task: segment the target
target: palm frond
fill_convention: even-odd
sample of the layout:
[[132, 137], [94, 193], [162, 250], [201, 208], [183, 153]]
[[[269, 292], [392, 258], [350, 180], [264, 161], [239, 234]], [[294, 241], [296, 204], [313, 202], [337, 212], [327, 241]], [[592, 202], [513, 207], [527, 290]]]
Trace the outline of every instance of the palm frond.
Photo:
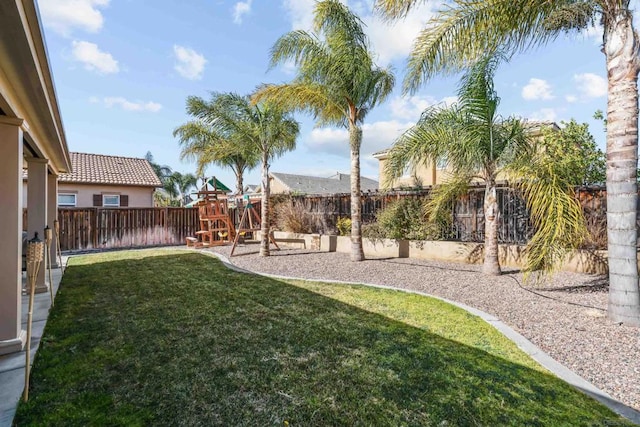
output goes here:
[[289, 83], [291, 84], [273, 85], [261, 85], [252, 97], [252, 103], [267, 102], [276, 106], [281, 110], [290, 111], [294, 111], [311, 113], [316, 120], [323, 124], [334, 124], [341, 125], [344, 117], [344, 107], [336, 103], [331, 94], [326, 86], [315, 83]]
[[531, 46], [543, 44], [555, 38], [559, 32], [550, 30], [546, 25], [548, 17], [556, 11], [560, 5], [571, 3], [571, 0], [521, 0], [515, 8], [511, 0], [455, 0], [454, 4], [441, 11], [420, 33], [416, 39], [408, 64], [408, 69], [404, 84], [404, 92], [413, 93], [427, 80], [437, 73], [451, 73], [456, 72], [472, 64], [482, 57], [502, 49], [506, 56], [525, 50]]
[[522, 156], [519, 163], [514, 163], [514, 168], [509, 170], [510, 176], [514, 179], [516, 187], [521, 190], [536, 231], [527, 246], [525, 273], [527, 277], [532, 271], [541, 270], [546, 273], [554, 271], [562, 263], [569, 252], [578, 247], [588, 233], [586, 227], [582, 209], [574, 195], [573, 184], [566, 176], [559, 174], [557, 168], [552, 159], [542, 153], [535, 153], [531, 156]]
[[363, 30], [364, 24], [360, 18], [349, 10], [347, 6], [342, 3], [338, 0], [325, 0], [317, 3], [314, 12], [314, 30], [319, 33], [323, 33], [329, 36], [340, 34], [347, 36], [345, 39], [350, 44], [364, 46], [368, 45], [368, 38]]
[[381, 13], [384, 18], [390, 20], [403, 18], [415, 7], [426, 2], [426, 0], [376, 0], [374, 7]]
[[297, 67], [310, 61], [317, 63], [325, 62], [328, 55], [325, 48], [316, 36], [305, 31], [297, 30], [288, 33], [280, 37], [271, 49], [270, 69], [287, 61], [292, 61]]
[[433, 223], [442, 218], [447, 218], [451, 216], [452, 211], [455, 201], [469, 191], [469, 187], [472, 177], [466, 174], [455, 173], [444, 183], [434, 186], [425, 205], [425, 213], [428, 221]]

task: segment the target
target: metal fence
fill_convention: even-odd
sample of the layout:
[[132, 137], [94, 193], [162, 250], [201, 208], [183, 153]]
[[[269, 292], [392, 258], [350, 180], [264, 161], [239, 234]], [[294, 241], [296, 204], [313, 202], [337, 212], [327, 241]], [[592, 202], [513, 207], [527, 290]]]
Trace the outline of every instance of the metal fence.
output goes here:
[[[441, 232], [448, 240], [482, 242], [484, 238], [484, 186], [473, 186], [468, 194], [460, 198], [453, 204], [448, 229]], [[335, 233], [337, 218], [350, 216], [350, 193], [327, 195], [279, 195], [274, 198], [274, 206], [287, 201], [301, 207], [301, 210], [311, 216], [317, 233]], [[500, 214], [498, 218], [498, 238], [501, 243], [523, 244], [529, 241], [535, 231], [530, 219], [526, 205], [518, 191], [507, 187], [500, 187], [496, 190]], [[606, 190], [600, 186], [576, 188], [576, 196], [583, 207], [589, 230], [591, 235], [588, 244], [592, 247], [606, 247]], [[411, 191], [366, 192], [362, 193], [362, 223], [370, 223], [375, 221], [377, 213], [395, 201], [408, 198], [426, 201], [432, 189], [425, 188]]]

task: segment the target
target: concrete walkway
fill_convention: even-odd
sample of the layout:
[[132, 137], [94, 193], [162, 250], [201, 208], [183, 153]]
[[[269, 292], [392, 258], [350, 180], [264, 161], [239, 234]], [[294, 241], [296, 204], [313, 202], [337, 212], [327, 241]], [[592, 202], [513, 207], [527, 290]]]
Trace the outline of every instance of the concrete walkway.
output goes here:
[[[26, 357], [25, 350], [21, 352], [0, 356], [0, 427], [11, 426], [16, 410], [24, 388], [25, 366]], [[35, 295], [32, 327], [31, 348], [31, 363], [33, 363], [47, 320], [51, 304], [49, 291]], [[27, 330], [27, 323], [29, 296], [22, 294], [22, 329]], [[52, 278], [54, 286], [54, 295], [57, 293], [62, 276], [61, 269], [52, 269]], [[66, 266], [67, 258], [63, 256], [63, 262]], [[23, 272], [23, 282], [27, 281], [26, 276]], [[48, 281], [48, 271], [45, 270], [45, 275]]]

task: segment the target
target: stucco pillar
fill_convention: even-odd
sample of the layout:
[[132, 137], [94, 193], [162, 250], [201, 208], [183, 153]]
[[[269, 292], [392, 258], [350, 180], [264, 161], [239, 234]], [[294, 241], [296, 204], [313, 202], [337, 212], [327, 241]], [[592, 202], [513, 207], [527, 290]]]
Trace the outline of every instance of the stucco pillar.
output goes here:
[[22, 254], [22, 175], [23, 153], [23, 138], [21, 128], [22, 120], [5, 117], [0, 117], [0, 255], [0, 354], [6, 354], [22, 350], [26, 336], [25, 331], [21, 329]]
[[49, 254], [51, 260], [52, 268], [58, 268], [58, 262], [56, 254], [56, 237], [54, 227], [54, 222], [57, 218], [57, 204], [58, 182], [58, 176], [50, 173], [47, 177], [48, 186], [47, 191], [47, 224], [51, 229], [53, 238], [50, 249]]
[[[28, 234], [27, 238], [32, 239], [37, 231], [39, 239], [44, 240], [44, 229], [47, 223], [48, 186], [47, 171], [48, 159], [27, 158], [28, 176], [27, 187], [27, 220], [28, 224], [27, 228]], [[36, 281], [36, 293], [48, 292], [48, 285], [45, 281], [45, 268], [40, 267]]]

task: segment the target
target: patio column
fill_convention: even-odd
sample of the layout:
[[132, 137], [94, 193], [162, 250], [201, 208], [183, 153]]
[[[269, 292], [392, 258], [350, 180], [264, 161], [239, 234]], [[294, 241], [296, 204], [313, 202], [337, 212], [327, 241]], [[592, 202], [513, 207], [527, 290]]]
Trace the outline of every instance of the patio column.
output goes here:
[[[28, 170], [27, 193], [27, 220], [28, 224], [27, 229], [28, 233], [27, 238], [32, 239], [37, 231], [39, 239], [44, 240], [44, 229], [47, 223], [48, 183], [47, 177], [48, 167], [48, 159], [27, 158]], [[48, 285], [45, 281], [45, 268], [40, 267], [36, 280], [36, 293], [48, 292]]]
[[56, 244], [56, 239], [54, 227], [54, 222], [57, 218], [57, 204], [58, 182], [58, 176], [50, 173], [47, 177], [48, 189], [47, 200], [47, 225], [51, 228], [53, 237], [49, 254], [53, 268], [57, 268]]
[[21, 127], [23, 120], [0, 116], [0, 206], [0, 260], [0, 354], [4, 354], [21, 351], [25, 342], [26, 334], [21, 328], [22, 253], [22, 191], [23, 137]]

